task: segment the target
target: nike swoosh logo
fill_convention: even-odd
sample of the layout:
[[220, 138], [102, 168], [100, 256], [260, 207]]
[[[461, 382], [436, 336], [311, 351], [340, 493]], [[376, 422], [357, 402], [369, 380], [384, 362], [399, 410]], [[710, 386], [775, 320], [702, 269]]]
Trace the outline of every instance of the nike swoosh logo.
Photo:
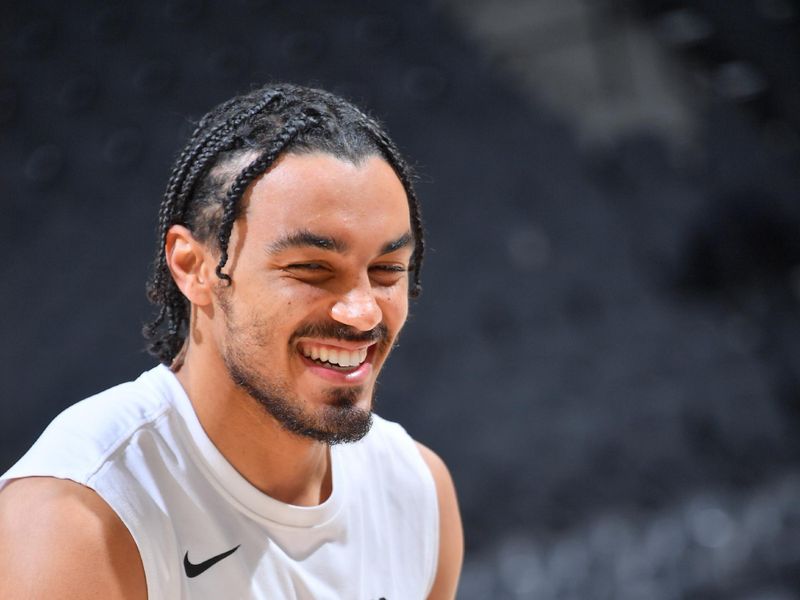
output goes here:
[[240, 547], [238, 544], [237, 546], [227, 551], [206, 560], [200, 563], [194, 564], [188, 559], [188, 550], [184, 557], [184, 569], [188, 578], [193, 578], [201, 574], [208, 569], [235, 552]]

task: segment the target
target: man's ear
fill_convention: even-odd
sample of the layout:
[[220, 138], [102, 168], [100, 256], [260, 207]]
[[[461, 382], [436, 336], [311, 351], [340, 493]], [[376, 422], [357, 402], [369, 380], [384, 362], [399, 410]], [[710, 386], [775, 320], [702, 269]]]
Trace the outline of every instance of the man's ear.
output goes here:
[[186, 227], [179, 225], [174, 225], [167, 231], [165, 246], [166, 263], [177, 286], [185, 297], [194, 305], [203, 306], [210, 304], [212, 300], [216, 261], [204, 244], [194, 238], [191, 232]]

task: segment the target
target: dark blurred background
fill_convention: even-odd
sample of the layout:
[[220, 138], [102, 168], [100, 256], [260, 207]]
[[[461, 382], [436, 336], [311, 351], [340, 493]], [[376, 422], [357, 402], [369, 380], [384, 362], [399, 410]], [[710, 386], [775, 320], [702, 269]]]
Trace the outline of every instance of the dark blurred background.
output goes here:
[[143, 291], [153, 250], [156, 210], [173, 161], [195, 121], [214, 104], [267, 80], [289, 80], [335, 90], [380, 116], [418, 170], [430, 249], [423, 278], [425, 289], [380, 387], [379, 409], [447, 459], [459, 490], [468, 543], [460, 598], [792, 600], [800, 598], [800, 3], [792, 0], [435, 0], [373, 1], [276, 0], [28, 1], [0, 8], [0, 239], [2, 244], [0, 472], [12, 465], [59, 410], [92, 393], [135, 376], [152, 365], [138, 331], [150, 313]]

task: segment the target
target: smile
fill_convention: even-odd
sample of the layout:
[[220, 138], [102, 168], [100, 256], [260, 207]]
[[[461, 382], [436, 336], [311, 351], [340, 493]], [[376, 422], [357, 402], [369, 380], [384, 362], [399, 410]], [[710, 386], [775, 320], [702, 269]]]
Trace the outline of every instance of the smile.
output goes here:
[[299, 349], [302, 355], [314, 361], [322, 366], [347, 370], [357, 367], [362, 364], [366, 360], [368, 353], [368, 347], [365, 347], [351, 350], [346, 348], [308, 343], [299, 345]]

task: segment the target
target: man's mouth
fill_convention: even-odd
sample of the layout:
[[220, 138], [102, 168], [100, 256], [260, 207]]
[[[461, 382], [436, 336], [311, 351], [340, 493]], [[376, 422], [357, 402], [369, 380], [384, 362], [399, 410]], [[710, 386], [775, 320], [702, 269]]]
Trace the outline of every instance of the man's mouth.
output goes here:
[[368, 351], [371, 346], [351, 350], [346, 348], [315, 344], [306, 342], [299, 345], [299, 350], [302, 355], [323, 367], [341, 371], [350, 371], [364, 363], [368, 355]]

